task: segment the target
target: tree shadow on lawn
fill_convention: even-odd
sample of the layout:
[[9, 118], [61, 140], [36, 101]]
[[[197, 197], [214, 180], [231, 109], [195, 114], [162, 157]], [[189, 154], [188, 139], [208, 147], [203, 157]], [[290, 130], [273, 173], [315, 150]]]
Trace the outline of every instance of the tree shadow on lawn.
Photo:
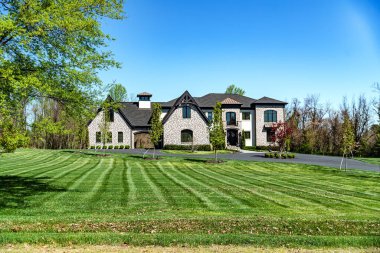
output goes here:
[[9, 175], [10, 176], [0, 176], [0, 208], [24, 208], [28, 206], [28, 197], [41, 194], [47, 192], [57, 192], [66, 191], [65, 189], [56, 187], [42, 181], [42, 179], [39, 179], [28, 177], [13, 176]]

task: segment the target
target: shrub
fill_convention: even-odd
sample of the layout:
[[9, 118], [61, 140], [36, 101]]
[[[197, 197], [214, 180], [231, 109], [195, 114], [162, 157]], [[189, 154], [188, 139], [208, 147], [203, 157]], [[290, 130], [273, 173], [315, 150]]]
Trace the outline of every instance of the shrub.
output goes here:
[[269, 152], [265, 153], [265, 158], [274, 158], [275, 157], [275, 153], [274, 153]]
[[101, 149], [101, 146], [99, 145], [95, 147], [97, 148], [95, 149]]
[[[119, 145], [119, 149], [124, 149], [124, 145]], [[115, 148], [116, 148], [116, 147], [115, 146]]]
[[107, 149], [107, 146], [102, 146], [102, 149]]
[[257, 150], [255, 146], [245, 146], [244, 145], [243, 150], [256, 151]]
[[113, 149], [113, 145], [109, 145], [108, 148], [109, 149]]
[[274, 157], [276, 158], [280, 158], [280, 154], [278, 153], [274, 153]]
[[119, 147], [120, 146], [116, 145], [115, 144], [114, 149], [119, 149]]
[[163, 149], [166, 150], [187, 150], [189, 151], [193, 149], [199, 151], [211, 151], [211, 146], [209, 145], [194, 145], [196, 146], [188, 145], [165, 145]]
[[125, 149], [130, 149], [130, 146], [129, 145], [125, 145], [124, 148]]
[[295, 158], [295, 154], [288, 153], [287, 155], [287, 159], [288, 158], [294, 159]]
[[90, 149], [95, 149], [95, 146], [90, 146]]

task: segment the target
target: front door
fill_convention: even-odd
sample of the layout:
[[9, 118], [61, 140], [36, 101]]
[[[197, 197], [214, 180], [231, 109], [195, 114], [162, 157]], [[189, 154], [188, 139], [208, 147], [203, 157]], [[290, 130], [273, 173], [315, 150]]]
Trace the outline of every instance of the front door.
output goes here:
[[234, 129], [230, 129], [232, 130], [227, 130], [227, 144], [233, 146], [237, 146], [238, 142], [238, 131]]

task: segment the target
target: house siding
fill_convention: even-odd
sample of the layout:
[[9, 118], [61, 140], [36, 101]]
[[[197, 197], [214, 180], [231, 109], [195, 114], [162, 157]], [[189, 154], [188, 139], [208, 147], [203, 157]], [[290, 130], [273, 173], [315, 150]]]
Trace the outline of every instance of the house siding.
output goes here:
[[182, 107], [178, 107], [170, 116], [164, 125], [164, 140], [163, 138], [164, 145], [177, 145], [192, 144], [190, 143], [181, 143], [181, 131], [186, 129], [193, 130], [193, 145], [199, 145], [210, 144], [209, 139], [209, 134], [208, 125], [202, 117], [199, 112], [192, 107], [191, 110], [191, 118], [185, 119], [182, 116]]
[[267, 146], [271, 144], [270, 142], [267, 142], [267, 132], [264, 126], [265, 125], [264, 118], [264, 112], [267, 110], [273, 110], [277, 111], [277, 122], [284, 122], [284, 106], [272, 105], [256, 105], [255, 115], [256, 127], [256, 146]]
[[[131, 146], [131, 129], [119, 113], [115, 112], [114, 115], [114, 122], [110, 122], [109, 125], [109, 131], [112, 132], [112, 143], [108, 143], [105, 145], [114, 145], [112, 146], [121, 145], [127, 145]], [[100, 128], [99, 126], [102, 120], [103, 114], [102, 112], [99, 112], [92, 122], [90, 123], [88, 127], [89, 139], [89, 145], [91, 146], [102, 145], [102, 143], [96, 143], [96, 132], [100, 132]], [[123, 142], [121, 143], [118, 142], [118, 132], [123, 132]]]

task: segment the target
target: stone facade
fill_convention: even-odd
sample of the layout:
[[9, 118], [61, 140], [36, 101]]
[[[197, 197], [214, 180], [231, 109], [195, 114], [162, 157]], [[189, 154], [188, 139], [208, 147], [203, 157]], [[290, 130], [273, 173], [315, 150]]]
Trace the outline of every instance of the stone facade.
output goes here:
[[[131, 143], [131, 129], [119, 113], [115, 112], [114, 113], [114, 122], [110, 122], [109, 125], [109, 131], [112, 132], [112, 143], [108, 143], [105, 145], [114, 145], [112, 146], [121, 145], [127, 145], [132, 146]], [[102, 112], [99, 112], [92, 122], [90, 123], [88, 127], [89, 141], [89, 145], [92, 146], [102, 145], [102, 143], [96, 143], [96, 132], [100, 132], [100, 130], [99, 126], [102, 120], [103, 114]], [[118, 132], [123, 132], [123, 142], [121, 143], [118, 142]]]
[[178, 107], [167, 120], [164, 125], [164, 137], [163, 139], [164, 145], [177, 145], [192, 144], [192, 143], [181, 143], [181, 131], [187, 129], [193, 131], [193, 143], [195, 145], [200, 145], [209, 144], [209, 133], [208, 126], [204, 119], [201, 116], [197, 110], [192, 107], [191, 110], [191, 118], [182, 118], [182, 107]]
[[256, 122], [255, 126], [256, 128], [255, 133], [256, 131], [256, 146], [267, 146], [271, 144], [270, 142], [267, 142], [267, 131], [265, 127], [265, 125], [269, 125], [272, 123], [265, 123], [264, 120], [264, 112], [267, 110], [275, 110], [277, 113], [277, 122], [284, 122], [284, 106], [278, 105], [256, 105], [255, 118], [255, 122]]

